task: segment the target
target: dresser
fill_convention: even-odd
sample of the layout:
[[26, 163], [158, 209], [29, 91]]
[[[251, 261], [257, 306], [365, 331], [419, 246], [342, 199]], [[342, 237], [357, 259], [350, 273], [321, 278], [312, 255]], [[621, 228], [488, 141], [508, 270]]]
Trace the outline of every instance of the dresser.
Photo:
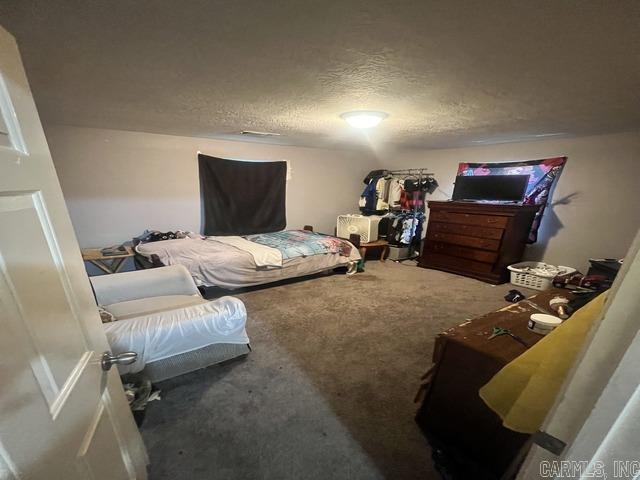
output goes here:
[[509, 277], [507, 266], [520, 261], [533, 220], [538, 209], [537, 205], [514, 205], [460, 202], [428, 201], [429, 213], [427, 231], [424, 248], [419, 260], [419, 266], [441, 270], [471, 277], [494, 284], [504, 283]]

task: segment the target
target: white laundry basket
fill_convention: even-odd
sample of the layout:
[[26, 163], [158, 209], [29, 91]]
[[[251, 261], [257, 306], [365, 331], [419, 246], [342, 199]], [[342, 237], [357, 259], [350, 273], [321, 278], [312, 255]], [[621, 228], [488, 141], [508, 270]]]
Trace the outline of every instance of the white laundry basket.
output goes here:
[[[510, 273], [510, 282], [514, 285], [542, 291], [551, 288], [553, 279], [558, 275], [570, 273], [577, 271], [571, 267], [550, 265], [543, 262], [522, 262], [508, 266]], [[538, 271], [532, 271], [532, 269], [538, 269]]]

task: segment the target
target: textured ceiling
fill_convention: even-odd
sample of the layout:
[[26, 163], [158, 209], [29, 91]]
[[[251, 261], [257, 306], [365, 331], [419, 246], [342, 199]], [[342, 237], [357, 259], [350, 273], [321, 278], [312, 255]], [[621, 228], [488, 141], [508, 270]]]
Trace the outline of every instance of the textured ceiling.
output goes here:
[[[640, 129], [640, 2], [633, 0], [600, 1], [528, 0], [503, 1], [299, 0], [163, 0], [67, 1], [1, 0], [0, 23], [16, 36], [43, 122], [217, 138], [237, 138], [237, 132], [247, 129], [281, 133], [273, 142], [314, 146], [347, 146], [354, 142], [391, 143], [404, 146], [432, 148], [525, 140], [558, 135], [578, 135]], [[365, 139], [339, 119], [339, 113], [356, 109], [383, 110], [391, 115]]]

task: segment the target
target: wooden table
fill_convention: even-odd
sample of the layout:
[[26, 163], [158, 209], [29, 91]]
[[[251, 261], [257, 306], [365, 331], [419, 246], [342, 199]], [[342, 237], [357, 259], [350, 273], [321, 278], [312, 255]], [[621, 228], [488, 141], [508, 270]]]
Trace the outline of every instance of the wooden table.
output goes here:
[[131, 247], [125, 246], [126, 251], [121, 254], [105, 256], [101, 253], [101, 249], [82, 249], [82, 254], [83, 260], [94, 265], [104, 272], [110, 274], [119, 272], [123, 265], [126, 259], [134, 256], [134, 253]]
[[377, 240], [375, 241], [366, 243], [362, 243], [359, 248], [359, 251], [361, 255], [363, 260], [365, 259], [367, 250], [369, 248], [380, 248], [381, 252], [380, 261], [384, 262], [386, 257], [389, 253], [389, 246], [388, 241], [384, 240]]
[[528, 330], [527, 325], [530, 315], [548, 309], [549, 300], [557, 295], [573, 298], [567, 290], [550, 289], [515, 304], [510, 304], [501, 309], [465, 322], [442, 333], [436, 337], [433, 355], [434, 366], [425, 374], [423, 387], [424, 399], [416, 415], [417, 422], [439, 455], [435, 462], [451, 470], [463, 469], [472, 463], [478, 470], [469, 477], [469, 471], [458, 472], [461, 478], [500, 478], [518, 455], [529, 436], [505, 428], [500, 418], [479, 397], [478, 392], [500, 369], [528, 349], [506, 334], [489, 340], [495, 326], [507, 328], [520, 337], [531, 347], [544, 337]]

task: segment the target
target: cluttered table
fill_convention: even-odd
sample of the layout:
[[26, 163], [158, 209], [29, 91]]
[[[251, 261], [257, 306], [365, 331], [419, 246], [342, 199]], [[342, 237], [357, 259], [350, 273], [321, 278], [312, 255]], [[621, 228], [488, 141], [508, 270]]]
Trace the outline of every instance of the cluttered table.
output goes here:
[[127, 246], [123, 246], [119, 247], [112, 247], [104, 249], [84, 249], [81, 251], [83, 260], [94, 265], [105, 273], [110, 274], [119, 272], [122, 268], [126, 259], [134, 256], [134, 253], [131, 247]]
[[[448, 342], [456, 342], [468, 348], [493, 358], [505, 364], [509, 362], [539, 341], [544, 337], [532, 331], [527, 328], [530, 317], [534, 313], [555, 314], [549, 307], [550, 300], [559, 295], [570, 299], [574, 297], [566, 290], [552, 288], [515, 303], [508, 305], [501, 309], [465, 322], [441, 333], [436, 339], [433, 357], [434, 364], [440, 360], [444, 348]], [[501, 335], [491, 338], [495, 327], [507, 329], [514, 335], [523, 340], [528, 346], [526, 347], [509, 335]]]
[[415, 419], [433, 446], [434, 451], [444, 452], [451, 457], [465, 457], [476, 461], [488, 478], [499, 478], [509, 467], [529, 436], [506, 429], [497, 415], [480, 399], [478, 392], [499, 370], [539, 341], [545, 337], [528, 329], [528, 323], [532, 314], [540, 313], [551, 314], [550, 301], [555, 297], [562, 296], [571, 300], [574, 296], [565, 289], [552, 288], [515, 303], [510, 304], [501, 309], [462, 323], [443, 332], [436, 337], [433, 355], [434, 364], [423, 378], [422, 393], [422, 402]]

